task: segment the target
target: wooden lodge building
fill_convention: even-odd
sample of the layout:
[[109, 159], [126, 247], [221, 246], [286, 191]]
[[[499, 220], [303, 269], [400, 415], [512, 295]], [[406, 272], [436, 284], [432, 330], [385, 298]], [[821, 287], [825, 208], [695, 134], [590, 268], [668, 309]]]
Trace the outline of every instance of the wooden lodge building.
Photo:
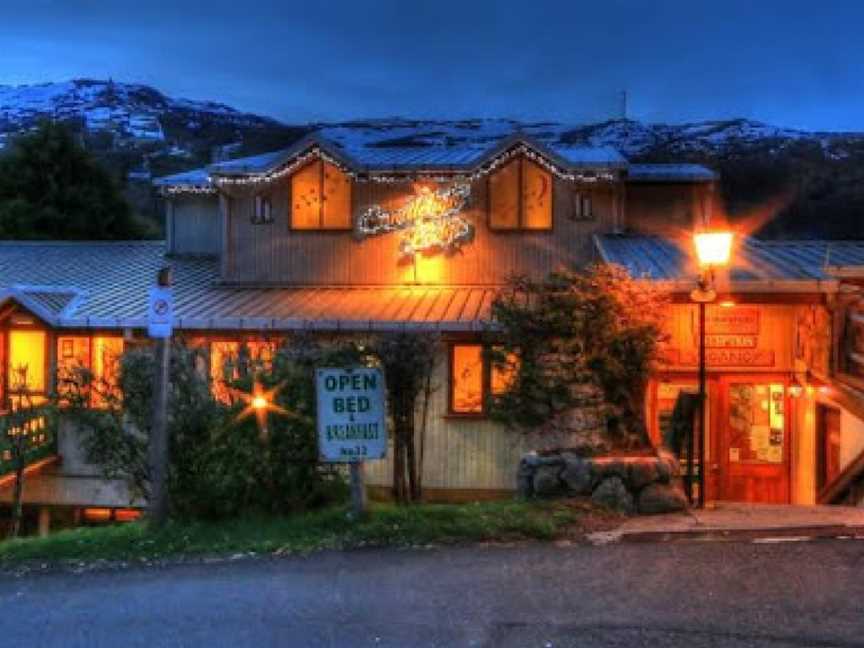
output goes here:
[[[99, 243], [0, 243], [0, 360], [4, 385], [13, 366], [39, 367], [27, 377], [36, 393], [49, 391], [54, 369], [72, 361], [87, 364], [98, 376], [109, 365], [104, 358], [145, 335], [147, 292], [158, 269], [168, 263], [174, 270], [176, 331], [209, 349], [214, 390], [219, 388], [219, 365], [244, 342], [261, 351], [292, 332], [356, 336], [387, 330], [435, 331], [445, 342], [426, 434], [424, 482], [430, 498], [481, 498], [513, 492], [524, 440], [484, 418], [483, 395], [495, 383], [484, 364], [479, 340], [497, 290], [514, 274], [544, 275], [554, 269], [604, 261], [623, 265], [635, 276], [664, 284], [675, 296], [669, 314], [669, 365], [652, 381], [648, 402], [652, 439], [659, 444], [679, 392], [695, 389], [697, 356], [695, 309], [688, 297], [698, 274], [690, 252], [692, 231], [710, 222], [716, 174], [691, 164], [633, 165], [613, 149], [548, 146], [515, 135], [490, 147], [344, 148], [313, 135], [286, 150], [222, 163], [156, 180], [166, 206], [165, 242]], [[708, 309], [707, 499], [799, 503], [857, 502], [864, 468], [864, 341], [864, 309], [859, 304], [864, 266], [864, 242], [766, 242], [738, 237], [730, 270], [719, 277], [720, 300]], [[82, 459], [73, 432], [61, 429], [54, 452], [27, 483], [26, 503], [110, 511], [128, 506], [122, 484], [104, 482]], [[368, 465], [368, 482], [384, 488], [389, 482], [389, 460]]]

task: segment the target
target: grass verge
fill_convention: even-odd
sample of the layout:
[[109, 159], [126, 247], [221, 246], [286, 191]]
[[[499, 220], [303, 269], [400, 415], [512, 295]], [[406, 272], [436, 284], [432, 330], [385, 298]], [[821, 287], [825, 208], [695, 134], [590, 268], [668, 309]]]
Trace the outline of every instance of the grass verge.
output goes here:
[[598, 510], [583, 502], [571, 501], [523, 502], [508, 501], [459, 505], [429, 504], [402, 507], [391, 504], [372, 504], [368, 518], [354, 523], [343, 506], [285, 517], [250, 517], [218, 522], [174, 522], [157, 531], [149, 530], [144, 522], [61, 531], [44, 538], [25, 538], [0, 542], [0, 567], [31, 561], [57, 562], [102, 560], [127, 561], [240, 553], [273, 554], [306, 553], [323, 549], [344, 549], [368, 546], [408, 546], [486, 541], [547, 540], [559, 537], [580, 537], [585, 531], [602, 526], [614, 526], [615, 515]]

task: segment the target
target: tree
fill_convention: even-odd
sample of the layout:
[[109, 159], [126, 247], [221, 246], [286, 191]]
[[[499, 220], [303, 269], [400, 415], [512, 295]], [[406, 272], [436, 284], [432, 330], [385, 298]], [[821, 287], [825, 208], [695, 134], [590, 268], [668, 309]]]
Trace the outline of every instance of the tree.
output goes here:
[[21, 136], [14, 141], [9, 152], [0, 156], [0, 239], [117, 240], [140, 238], [143, 232], [114, 181], [75, 140], [65, 125], [45, 121], [35, 132]]
[[[432, 388], [431, 381], [439, 346], [438, 337], [430, 334], [401, 332], [390, 334], [383, 334], [375, 339], [370, 350], [382, 367], [385, 377], [390, 415], [393, 422], [393, 494], [396, 501], [402, 503], [419, 500], [422, 496], [422, 471], [424, 436], [429, 395]], [[420, 453], [417, 452], [416, 419], [420, 395], [424, 396], [421, 411]]]
[[567, 425], [567, 413], [581, 406], [592, 389], [599, 389], [606, 404], [606, 430], [621, 432], [610, 440], [614, 445], [649, 444], [644, 417], [645, 393], [650, 376], [660, 359], [661, 344], [665, 337], [663, 326], [667, 296], [650, 283], [632, 279], [622, 267], [603, 264], [576, 272], [564, 271], [551, 274], [543, 281], [515, 278], [508, 289], [492, 304], [494, 326], [489, 332], [491, 362], [500, 372], [514, 375], [505, 391], [490, 398], [490, 413], [492, 418], [522, 430], [533, 431], [557, 419]]

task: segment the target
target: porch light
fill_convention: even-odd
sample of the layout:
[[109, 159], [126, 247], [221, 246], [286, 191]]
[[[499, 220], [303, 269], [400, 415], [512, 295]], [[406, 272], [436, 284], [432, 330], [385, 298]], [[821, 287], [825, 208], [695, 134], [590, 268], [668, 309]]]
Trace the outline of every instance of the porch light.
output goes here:
[[[703, 509], [705, 505], [706, 428], [705, 421], [705, 405], [707, 397], [706, 382], [706, 304], [715, 302], [717, 295], [714, 285], [714, 268], [729, 265], [731, 255], [733, 235], [731, 231], [711, 230], [702, 230], [693, 233], [693, 240], [700, 271], [697, 280], [697, 286], [690, 294], [691, 299], [698, 307], [699, 381], [699, 405], [697, 419], [699, 444], [698, 449], [698, 476], [695, 471], [695, 459], [697, 430], [690, 434], [687, 453], [687, 472], [686, 491], [689, 500], [692, 504], [694, 500], [693, 493], [694, 481], [698, 478], [698, 506]], [[735, 303], [728, 300], [720, 303], [720, 307], [732, 307]], [[764, 407], [769, 404], [765, 400]]]
[[726, 231], [702, 231], [694, 234], [694, 243], [696, 250], [699, 265], [704, 267], [709, 266], [727, 266], [730, 260], [733, 236], [732, 232]]
[[263, 410], [268, 408], [269, 404], [267, 399], [262, 395], [257, 395], [253, 397], [251, 403], [252, 407], [257, 410]]

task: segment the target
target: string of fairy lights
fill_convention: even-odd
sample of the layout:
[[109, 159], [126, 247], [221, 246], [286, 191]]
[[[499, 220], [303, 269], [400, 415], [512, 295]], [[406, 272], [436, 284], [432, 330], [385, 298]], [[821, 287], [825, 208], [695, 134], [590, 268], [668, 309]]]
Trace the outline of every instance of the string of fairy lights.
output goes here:
[[562, 180], [589, 184], [601, 182], [611, 182], [617, 179], [616, 173], [607, 171], [574, 172], [561, 168], [525, 144], [520, 144], [505, 151], [478, 169], [470, 173], [460, 173], [446, 174], [431, 172], [417, 171], [402, 173], [373, 173], [359, 174], [318, 147], [313, 147], [287, 164], [271, 172], [238, 176], [210, 175], [208, 179], [209, 184], [180, 184], [162, 186], [161, 193], [170, 195], [182, 193], [201, 194], [217, 193], [220, 187], [247, 186], [258, 186], [265, 185], [293, 173], [312, 160], [321, 160], [336, 167], [354, 181], [360, 183], [372, 182], [377, 183], [402, 183], [411, 181], [469, 183], [482, 179], [516, 157], [523, 156]]

